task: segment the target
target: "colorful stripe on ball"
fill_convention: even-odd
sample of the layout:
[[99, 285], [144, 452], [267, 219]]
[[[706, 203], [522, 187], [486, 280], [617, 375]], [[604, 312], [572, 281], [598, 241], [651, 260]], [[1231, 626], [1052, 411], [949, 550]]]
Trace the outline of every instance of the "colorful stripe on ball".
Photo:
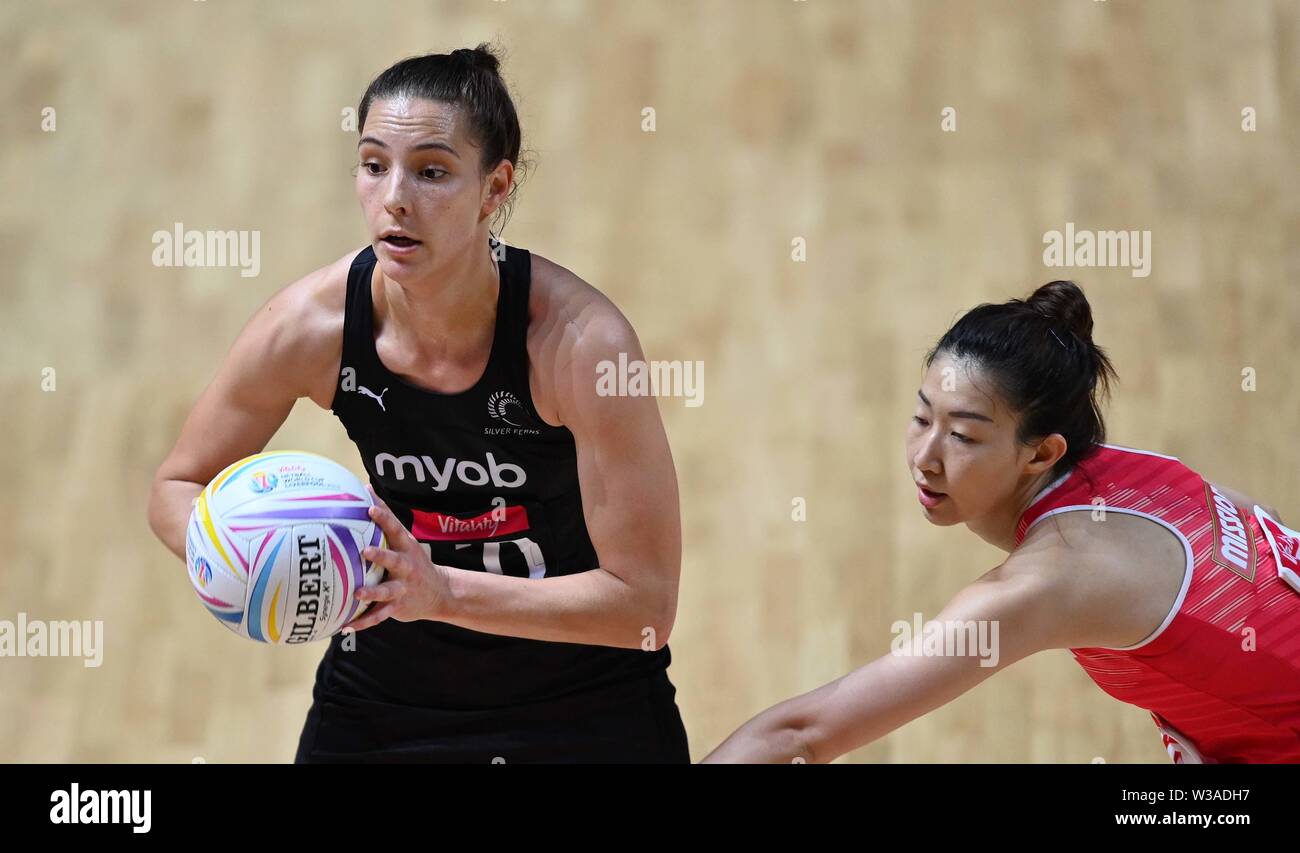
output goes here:
[[329, 519], [352, 520], [369, 520], [368, 507], [306, 507], [302, 508], [282, 509], [230, 516], [232, 519], [245, 520], [255, 520], [259, 523], [249, 526], [231, 526], [231, 530], [255, 529], [259, 527], [274, 526], [284, 521]]
[[[340, 550], [334, 536], [326, 536], [333, 563], [339, 577], [339, 585], [338, 596], [340, 605], [336, 617], [341, 616], [352, 594], [349, 571], [350, 567]], [[338, 528], [332, 528], [337, 532]]]
[[207, 533], [207, 540], [212, 543], [221, 557], [238, 579], [246, 580], [246, 575], [240, 575], [238, 570], [223, 546], [217, 532], [210, 513], [205, 494], [201, 493], [196, 506], [199, 515], [200, 521]]
[[[259, 570], [258, 577], [253, 589], [249, 607], [250, 617], [248, 624], [248, 633], [252, 639], [265, 642], [267, 632], [263, 630], [263, 603], [267, 587], [273, 573], [264, 569]], [[273, 565], [280, 549], [290, 535], [286, 532], [276, 543], [267, 557], [267, 564]]]

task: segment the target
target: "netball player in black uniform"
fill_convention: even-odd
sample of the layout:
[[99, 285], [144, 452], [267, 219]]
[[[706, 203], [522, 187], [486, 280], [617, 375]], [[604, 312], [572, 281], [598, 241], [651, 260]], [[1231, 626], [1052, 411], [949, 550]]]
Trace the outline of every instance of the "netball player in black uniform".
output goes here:
[[150, 508], [152, 528], [179, 557], [192, 498], [227, 464], [262, 449], [300, 396], [332, 410], [356, 444], [381, 505], [373, 512], [387, 533], [388, 549], [374, 556], [389, 569], [385, 583], [367, 592], [371, 608], [331, 641], [317, 672], [313, 703], [301, 735], [296, 761], [590, 761], [687, 762], [686, 736], [667, 675], [680, 565], [680, 516], [672, 459], [654, 398], [601, 396], [596, 389], [600, 362], [643, 358], [632, 328], [608, 299], [561, 266], [492, 238], [488, 221], [512, 194], [521, 138], [516, 113], [491, 51], [480, 48], [404, 60], [374, 79], [360, 103], [357, 190], [373, 242], [278, 292], [251, 320], [188, 419], [175, 448], [157, 472]]

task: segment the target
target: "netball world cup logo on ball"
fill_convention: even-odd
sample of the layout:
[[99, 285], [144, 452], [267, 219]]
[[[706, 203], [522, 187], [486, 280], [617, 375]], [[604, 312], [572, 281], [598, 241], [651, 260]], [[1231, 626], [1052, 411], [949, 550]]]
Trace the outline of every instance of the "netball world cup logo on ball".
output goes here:
[[267, 472], [258, 471], [251, 474], [249, 478], [250, 489], [256, 493], [265, 493], [274, 489], [277, 484], [277, 479], [275, 475]]
[[201, 586], [206, 588], [212, 576], [212, 568], [206, 559], [200, 556], [195, 559], [194, 564], [194, 570], [195, 576]]

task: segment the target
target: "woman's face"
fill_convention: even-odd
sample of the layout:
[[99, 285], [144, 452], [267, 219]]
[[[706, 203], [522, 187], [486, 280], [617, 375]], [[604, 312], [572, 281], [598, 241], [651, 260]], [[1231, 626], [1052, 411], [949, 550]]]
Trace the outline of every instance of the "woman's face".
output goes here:
[[918, 487], [917, 499], [930, 522], [942, 526], [971, 522], [1003, 508], [1014, 498], [1026, 475], [1035, 476], [1044, 470], [1029, 462], [1035, 458], [1035, 449], [1016, 442], [1017, 417], [997, 395], [992, 383], [973, 364], [952, 359], [947, 353], [939, 353], [925, 372], [906, 434], [906, 451], [909, 470]]
[[379, 263], [387, 276], [397, 281], [428, 279], [471, 246], [486, 243], [488, 218], [506, 197], [513, 174], [511, 163], [504, 159], [489, 176], [480, 176], [480, 149], [468, 137], [463, 114], [457, 106], [419, 98], [396, 97], [372, 101], [361, 135], [356, 187]]

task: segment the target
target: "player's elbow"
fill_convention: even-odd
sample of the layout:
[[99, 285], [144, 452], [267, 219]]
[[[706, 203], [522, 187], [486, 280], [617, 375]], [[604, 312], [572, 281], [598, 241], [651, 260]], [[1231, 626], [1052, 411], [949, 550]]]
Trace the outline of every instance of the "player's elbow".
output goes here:
[[163, 520], [164, 516], [161, 486], [162, 482], [156, 475], [152, 483], [147, 503], [146, 516], [150, 529], [158, 539], [163, 539]]
[[168, 476], [160, 469], [151, 486], [146, 512], [147, 521], [151, 531], [168, 549], [184, 559], [185, 547], [185, 529], [193, 502], [203, 488], [202, 484]]
[[677, 604], [675, 590], [659, 592], [649, 595], [643, 605], [639, 628], [641, 637], [641, 647], [647, 651], [657, 651], [667, 645], [675, 622]]
[[820, 746], [816, 736], [816, 731], [805, 726], [793, 726], [785, 731], [784, 735], [788, 753], [791, 757], [791, 763], [805, 763], [810, 764], [827, 763], [839, 756], [829, 753], [824, 744]]
[[780, 714], [776, 721], [783, 748], [793, 762], [815, 764], [829, 763], [852, 750], [864, 745], [889, 729], [878, 726], [864, 726], [866, 715], [849, 711], [843, 706], [847, 700], [844, 687], [846, 676], [787, 701], [779, 706]]
[[837, 744], [832, 732], [824, 721], [819, 718], [805, 695], [791, 702], [784, 717], [781, 721], [780, 740], [792, 763], [822, 764], [830, 762], [846, 751]]
[[677, 593], [676, 574], [659, 571], [642, 572], [636, 578], [617, 568], [606, 565], [604, 571], [617, 588], [612, 601], [617, 603], [613, 608], [606, 608], [609, 614], [619, 613], [615, 630], [620, 634], [619, 646], [640, 649], [644, 651], [658, 651], [667, 644], [675, 622], [677, 607]]
[[647, 651], [658, 651], [666, 646], [672, 631], [675, 620], [675, 606], [668, 608], [661, 606], [648, 606], [639, 626], [641, 641], [640, 646]]
[[801, 701], [797, 698], [768, 711], [773, 716], [759, 728], [760, 735], [776, 762], [796, 764], [826, 763], [837, 757], [837, 753], [831, 753], [827, 744], [819, 742], [819, 729], [812, 724], [812, 720], [803, 714]]

